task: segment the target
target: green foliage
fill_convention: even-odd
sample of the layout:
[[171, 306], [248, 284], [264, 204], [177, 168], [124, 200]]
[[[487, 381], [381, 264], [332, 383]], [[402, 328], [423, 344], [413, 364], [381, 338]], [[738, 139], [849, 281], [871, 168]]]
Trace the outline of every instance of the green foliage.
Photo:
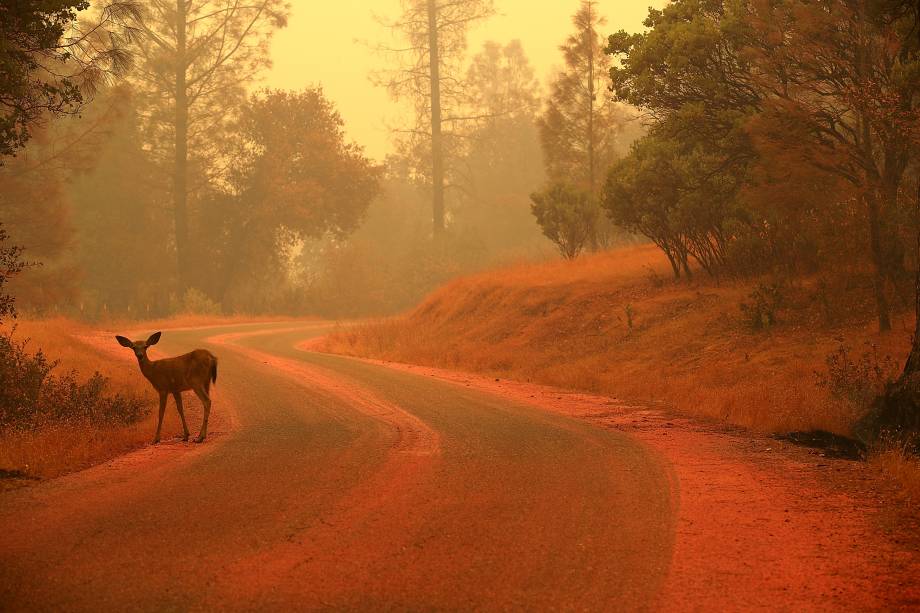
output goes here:
[[751, 63], [744, 52], [750, 44], [754, 29], [746, 20], [746, 2], [733, 2], [722, 0], [673, 0], [663, 10], [650, 9], [645, 24], [649, 31], [639, 34], [631, 34], [621, 31], [609, 37], [607, 51], [619, 60], [610, 69], [613, 90], [617, 98], [644, 109], [653, 109], [658, 117], [672, 118], [692, 109], [693, 114], [685, 116], [680, 127], [682, 133], [721, 135], [736, 127], [739, 118], [757, 108], [763, 95], [753, 83]]
[[634, 144], [631, 154], [610, 168], [602, 205], [614, 223], [633, 232], [645, 235], [663, 250], [670, 261], [675, 277], [690, 273], [688, 258], [692, 258], [713, 275], [726, 261], [725, 254], [732, 234], [729, 230], [739, 217], [735, 202], [739, 182], [729, 174], [719, 172], [720, 159], [708, 153], [704, 143], [684, 142], [662, 136], [656, 131]]
[[893, 281], [903, 268], [904, 250], [900, 236], [909, 225], [898, 211], [901, 179], [911, 158], [905, 145], [915, 136], [917, 121], [918, 45], [911, 14], [884, 3], [859, 4], [836, 0], [814, 3], [711, 0], [675, 0], [660, 10], [650, 9], [642, 34], [616, 33], [608, 38], [607, 52], [615, 58], [610, 73], [614, 96], [643, 110], [651, 120], [650, 135], [610, 172], [604, 203], [613, 221], [648, 236], [668, 255], [676, 274], [689, 271], [684, 260], [688, 256], [709, 272], [761, 273], [775, 269], [804, 272], [861, 256], [872, 257], [879, 275]]
[[579, 255], [589, 242], [596, 222], [597, 210], [586, 193], [570, 185], [562, 183], [555, 183], [544, 190], [532, 195], [532, 212], [546, 237], [554, 243], [565, 258], [574, 259]]
[[[606, 92], [609, 86], [607, 74], [611, 63], [610, 57], [605, 54], [603, 41], [600, 32], [607, 22], [599, 12], [595, 0], [583, 0], [572, 19], [574, 31], [561, 47], [566, 67], [552, 80], [545, 111], [537, 120], [549, 180], [553, 183], [567, 183], [587, 194], [595, 206], [602, 188], [604, 172], [627, 148], [627, 126], [636, 119], [627, 107], [613, 100]], [[587, 246], [593, 249], [610, 247], [618, 233], [603, 214], [590, 216], [591, 225]]]
[[83, 383], [75, 372], [60, 374], [54, 372], [59, 363], [50, 360], [40, 351], [28, 353], [25, 342], [16, 342], [10, 333], [0, 335], [0, 430], [19, 429], [31, 429], [65, 423], [87, 423], [98, 426], [127, 425], [141, 420], [149, 410], [141, 399], [108, 392], [108, 379], [97, 372]]
[[130, 58], [125, 49], [140, 15], [138, 5], [130, 1], [114, 1], [102, 6], [95, 24], [79, 24], [78, 14], [91, 6], [87, 0], [32, 0], [21, 2], [4, 2], [0, 7], [0, 159], [13, 154], [30, 139], [32, 127], [46, 116], [76, 113], [86, 101], [86, 91], [92, 91], [104, 74], [123, 74], [130, 65]]
[[44, 2], [27, 2], [4, 4], [0, 11], [0, 81], [2, 85], [2, 111], [0, 115], [0, 157], [11, 155], [29, 139], [31, 125], [46, 111], [62, 113], [74, 110], [84, 101], [77, 83], [68, 77], [45, 81], [41, 64], [43, 54], [34, 50], [53, 51], [60, 43], [65, 31], [77, 20], [77, 13], [89, 7], [87, 0], [52, 0]]
[[617, 33], [609, 37], [607, 51], [618, 60], [609, 70], [616, 98], [652, 112], [654, 119], [650, 134], [633, 147], [628, 157], [614, 166], [609, 173], [603, 204], [613, 222], [650, 238], [665, 252], [677, 277], [690, 273], [689, 257], [712, 275], [726, 266], [730, 243], [750, 230], [750, 216], [743, 211], [741, 193], [754, 153], [745, 131], [746, 119], [756, 111], [762, 94], [752, 84], [751, 68], [743, 53], [750, 31], [732, 5], [716, 0], [677, 0], [661, 10], [651, 9], [645, 24], [650, 30], [640, 34]]

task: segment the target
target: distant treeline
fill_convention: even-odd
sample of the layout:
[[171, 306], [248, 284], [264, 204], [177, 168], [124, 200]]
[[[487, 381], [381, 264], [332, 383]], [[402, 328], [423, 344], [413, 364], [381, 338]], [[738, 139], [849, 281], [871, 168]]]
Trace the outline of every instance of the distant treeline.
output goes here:
[[[902, 0], [674, 0], [661, 10], [650, 10], [643, 34], [610, 33], [593, 0], [580, 1], [560, 51], [561, 70], [542, 88], [519, 42], [489, 43], [470, 56], [465, 43], [468, 27], [495, 14], [492, 1], [407, 2], [389, 27], [409, 45], [381, 51], [392, 58], [392, 69], [373, 78], [411, 109], [412, 120], [394, 130], [395, 155], [378, 164], [346, 138], [343, 121], [321, 87], [251, 93], [267, 67], [272, 34], [286, 23], [289, 6], [277, 0], [227, 6], [218, 2], [99, 2], [81, 13], [82, 3], [55, 0], [42, 9], [17, 5], [15, 19], [0, 24], [12, 51], [2, 68], [14, 109], [0, 116], [0, 220], [31, 266], [12, 283], [22, 307], [39, 312], [65, 312], [91, 318], [111, 316], [154, 317], [182, 311], [307, 313], [350, 317], [403, 310], [450, 276], [522, 258], [544, 257], [552, 243], [566, 258], [644, 236], [662, 248], [676, 276], [820, 272], [830, 284], [871, 283], [881, 327], [889, 327], [891, 304], [909, 294], [917, 233], [919, 36], [916, 4]], [[439, 25], [438, 54], [430, 53], [429, 16]]]

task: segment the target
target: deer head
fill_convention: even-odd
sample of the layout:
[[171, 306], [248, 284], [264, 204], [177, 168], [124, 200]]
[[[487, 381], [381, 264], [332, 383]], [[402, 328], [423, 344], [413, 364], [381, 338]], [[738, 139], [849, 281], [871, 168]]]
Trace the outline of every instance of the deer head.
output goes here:
[[118, 343], [124, 347], [132, 349], [140, 362], [148, 359], [146, 354], [148, 347], [155, 345], [160, 340], [161, 332], [156, 332], [149, 337], [146, 341], [132, 341], [125, 337], [121, 336], [115, 336]]

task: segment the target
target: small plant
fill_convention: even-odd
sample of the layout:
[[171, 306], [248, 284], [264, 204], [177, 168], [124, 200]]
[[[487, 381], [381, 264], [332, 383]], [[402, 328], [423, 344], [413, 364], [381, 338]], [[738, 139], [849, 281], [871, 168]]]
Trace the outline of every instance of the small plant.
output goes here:
[[887, 385], [897, 377], [898, 369], [896, 362], [888, 355], [880, 357], [877, 346], [870, 344], [860, 357], [855, 357], [848, 346], [841, 344], [836, 351], [826, 357], [827, 373], [816, 373], [817, 382], [819, 386], [829, 390], [836, 397], [848, 401], [860, 410], [868, 409], [874, 400], [883, 393]]
[[140, 398], [109, 393], [107, 379], [97, 372], [84, 382], [79, 381], [76, 371], [57, 375], [58, 362], [49, 360], [40, 349], [33, 354], [26, 350], [27, 341], [17, 342], [8, 334], [0, 335], [0, 430], [33, 429], [49, 425], [79, 422], [102, 426], [131, 424], [141, 420], [147, 413], [148, 409]]
[[836, 313], [832, 306], [832, 302], [830, 296], [829, 284], [824, 279], [820, 279], [817, 285], [815, 293], [815, 297], [820, 306], [826, 324], [829, 328], [836, 323]]
[[656, 288], [660, 288], [664, 286], [664, 281], [661, 277], [651, 265], [646, 264], [644, 267], [646, 271], [646, 275], [649, 282], [652, 286]]
[[183, 314], [198, 315], [218, 315], [222, 314], [221, 306], [216, 302], [211, 299], [203, 292], [195, 288], [189, 288], [185, 293], [183, 297], [180, 309]]
[[749, 294], [749, 302], [741, 302], [740, 307], [746, 325], [755, 332], [773, 327], [778, 321], [777, 315], [784, 302], [783, 288], [781, 283], [774, 283], [766, 284], [762, 283], [754, 291]]
[[628, 328], [631, 332], [634, 328], [634, 317], [635, 313], [631, 303], [627, 303], [625, 307], [625, 312]]

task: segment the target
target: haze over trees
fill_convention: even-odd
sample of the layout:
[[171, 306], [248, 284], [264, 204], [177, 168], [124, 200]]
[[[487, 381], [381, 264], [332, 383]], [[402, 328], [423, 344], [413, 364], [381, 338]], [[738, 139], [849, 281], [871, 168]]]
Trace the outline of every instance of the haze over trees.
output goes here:
[[[562, 254], [568, 258], [576, 257], [586, 245], [593, 250], [609, 247], [616, 232], [598, 206], [605, 171], [624, 149], [624, 136], [631, 118], [626, 108], [615, 101], [609, 93], [610, 58], [605, 52], [603, 33], [606, 20], [599, 12], [595, 0], [583, 0], [572, 19], [574, 32], [560, 48], [566, 67], [553, 80], [545, 107], [538, 120], [541, 143], [551, 184], [542, 193], [534, 195], [534, 213], [549, 238], [557, 243]], [[561, 236], [566, 236], [565, 246], [559, 243]], [[576, 196], [575, 191], [583, 192], [583, 196]], [[573, 224], [569, 229], [559, 225]], [[574, 240], [583, 233], [585, 238]]]
[[[409, 108], [411, 121], [394, 129], [395, 154], [377, 163], [346, 137], [344, 123], [319, 84], [292, 91], [259, 90], [273, 34], [285, 24], [290, 8], [278, 0], [244, 4], [164, 2], [93, 5], [52, 3], [42, 24], [33, 14], [3, 12], [4, 44], [13, 51], [4, 62], [4, 153], [0, 178], [5, 229], [42, 266], [27, 270], [19, 287], [23, 304], [42, 312], [70, 303], [88, 317], [117, 313], [153, 316], [190, 308], [213, 312], [266, 311], [364, 314], [394, 312], [451, 276], [523, 257], [544, 257], [552, 242], [565, 258], [640, 235], [660, 246], [678, 279], [694, 276], [821, 275], [828, 287], [868, 287], [880, 329], [891, 328], [892, 315], [913, 290], [916, 189], [917, 40], [914, 8], [886, 0], [787, 0], [771, 3], [677, 0], [649, 13], [644, 33], [610, 33], [594, 1], [573, 2], [572, 34], [560, 46], [561, 70], [542, 86], [521, 43], [511, 40], [467, 49], [468, 34], [501, 7], [485, 1], [405, 0], [401, 14], [382, 19], [400, 44], [379, 46], [393, 67], [374, 79]], [[58, 80], [40, 76], [63, 62]], [[103, 77], [122, 73], [117, 84]]]
[[379, 47], [380, 51], [392, 56], [395, 68], [377, 76], [378, 83], [386, 87], [395, 100], [406, 101], [414, 107], [414, 121], [408, 126], [399, 130], [404, 136], [401, 140], [401, 149], [414, 163], [416, 173], [430, 182], [432, 203], [432, 231], [437, 239], [446, 230], [445, 183], [448, 179], [451, 153], [459, 144], [469, 122], [477, 117], [467, 115], [464, 103], [467, 96], [463, 80], [463, 73], [468, 31], [472, 25], [491, 16], [494, 12], [492, 0], [402, 0], [402, 15], [397, 20], [384, 22], [400, 40], [399, 48]]
[[431, 230], [431, 185], [424, 154], [419, 157], [415, 134], [404, 134], [403, 146], [383, 164], [381, 196], [373, 202], [361, 227], [346, 239], [325, 239], [312, 242], [298, 259], [298, 269], [312, 311], [350, 314], [387, 313], [412, 306], [426, 293], [453, 276], [511, 260], [543, 254], [546, 244], [530, 214], [528, 193], [543, 181], [544, 171], [535, 123], [539, 105], [539, 89], [533, 70], [519, 42], [513, 41], [505, 45], [489, 42], [471, 58], [464, 79], [463, 99], [456, 101], [466, 110], [462, 134], [457, 127], [447, 166], [445, 233], [437, 238]]
[[[181, 295], [190, 287], [188, 276], [193, 265], [190, 255], [189, 195], [220, 172], [227, 152], [221, 149], [228, 136], [228, 124], [245, 97], [246, 89], [269, 64], [268, 47], [273, 31], [285, 25], [287, 6], [282, 0], [257, 0], [251, 3], [213, 1], [193, 2], [189, 0], [153, 0], [145, 4], [145, 13], [137, 24], [143, 36], [134, 50], [141, 61], [134, 75], [142, 98], [147, 142], [164, 166], [172, 162], [171, 185], [178, 290]], [[194, 168], [190, 184], [190, 163]]]
[[82, 0], [52, 0], [40, 3], [14, 3], [0, 8], [0, 127], [0, 158], [11, 155], [29, 141], [32, 127], [48, 117], [77, 113], [107, 77], [123, 75], [130, 66], [130, 57], [125, 48], [135, 34], [139, 8], [135, 2], [115, 1], [103, 4], [87, 19], [80, 19], [78, 13], [88, 8], [88, 3]]

